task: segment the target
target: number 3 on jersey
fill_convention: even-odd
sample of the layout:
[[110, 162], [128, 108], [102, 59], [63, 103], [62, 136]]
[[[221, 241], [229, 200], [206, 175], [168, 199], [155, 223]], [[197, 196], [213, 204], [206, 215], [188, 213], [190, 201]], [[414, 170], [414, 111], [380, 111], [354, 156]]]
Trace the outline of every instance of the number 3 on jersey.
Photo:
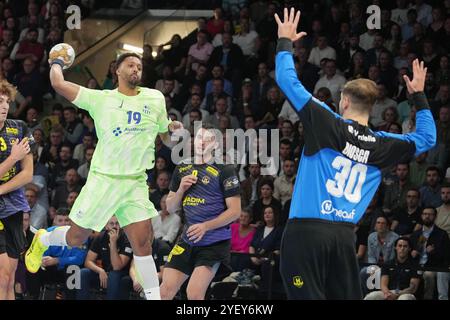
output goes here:
[[361, 199], [361, 190], [366, 178], [367, 166], [359, 163], [352, 166], [352, 161], [342, 156], [337, 156], [332, 163], [332, 167], [339, 171], [335, 174], [334, 180], [330, 179], [326, 182], [326, 190], [333, 196], [339, 198], [343, 196], [349, 201], [353, 203], [358, 203]]
[[6, 142], [3, 137], [0, 137], [0, 151], [5, 151], [7, 150], [7, 146]]

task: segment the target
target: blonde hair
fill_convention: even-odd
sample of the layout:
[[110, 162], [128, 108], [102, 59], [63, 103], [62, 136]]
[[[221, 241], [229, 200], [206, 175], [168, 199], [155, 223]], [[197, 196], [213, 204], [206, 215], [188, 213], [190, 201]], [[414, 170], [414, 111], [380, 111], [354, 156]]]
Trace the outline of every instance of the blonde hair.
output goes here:
[[346, 83], [341, 93], [346, 96], [351, 100], [352, 106], [357, 110], [361, 112], [370, 112], [370, 111], [376, 100], [378, 95], [378, 89], [375, 82], [371, 80], [367, 79], [356, 79]]
[[0, 80], [0, 95], [4, 95], [8, 97], [10, 101], [14, 101], [17, 93], [17, 91], [16, 87], [15, 87], [7, 81], [5, 80]]

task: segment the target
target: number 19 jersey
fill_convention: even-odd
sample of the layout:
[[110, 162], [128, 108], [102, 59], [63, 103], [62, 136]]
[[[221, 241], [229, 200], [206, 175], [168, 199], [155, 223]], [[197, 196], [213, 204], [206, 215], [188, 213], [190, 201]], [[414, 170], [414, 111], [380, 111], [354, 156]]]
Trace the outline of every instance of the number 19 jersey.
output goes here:
[[94, 172], [110, 175], [119, 176], [140, 175], [144, 174], [146, 169], [150, 169], [154, 167], [155, 141], [157, 134], [167, 132], [169, 121], [167, 115], [164, 96], [160, 91], [139, 87], [139, 94], [135, 96], [127, 96], [115, 90], [96, 90], [80, 87], [79, 93], [72, 103], [79, 107], [88, 111], [94, 120], [97, 134], [99, 140], [93, 157], [90, 170]]

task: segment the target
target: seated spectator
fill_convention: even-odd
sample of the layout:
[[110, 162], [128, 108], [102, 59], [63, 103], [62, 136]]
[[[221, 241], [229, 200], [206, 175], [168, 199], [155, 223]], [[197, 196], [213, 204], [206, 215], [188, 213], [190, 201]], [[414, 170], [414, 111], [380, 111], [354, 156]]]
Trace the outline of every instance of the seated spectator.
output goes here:
[[219, 78], [212, 80], [212, 92], [205, 96], [202, 102], [201, 107], [210, 113], [214, 113], [214, 105], [219, 98], [226, 98], [226, 107], [227, 105], [226, 112], [231, 113], [233, 109], [232, 97], [225, 93], [224, 88], [224, 83], [223, 79]]
[[[414, 231], [410, 238], [412, 250], [411, 255], [416, 262], [422, 267], [427, 268], [440, 268], [449, 266], [450, 246], [450, 242], [448, 234], [443, 230], [435, 225], [437, 210], [433, 207], [424, 207], [421, 217], [423, 224], [422, 230]], [[423, 275], [424, 283], [424, 300], [433, 300], [435, 293], [437, 272], [431, 271], [424, 271]], [[445, 284], [439, 284], [438, 288], [444, 288]], [[439, 278], [439, 280], [445, 280], [445, 278]], [[447, 291], [448, 289], [448, 282], [447, 284]]]
[[17, 61], [21, 63], [24, 59], [29, 58], [36, 64], [39, 65], [43, 59], [45, 54], [44, 47], [42, 42], [38, 42], [38, 38], [39, 34], [38, 29], [31, 28], [27, 30], [26, 39], [25, 39], [17, 43], [13, 49], [11, 53], [10, 58]]
[[403, 121], [402, 126], [402, 131], [404, 134], [414, 132], [416, 129], [416, 113], [417, 111], [415, 106], [411, 104], [410, 109], [409, 117]]
[[333, 98], [331, 92], [328, 88], [324, 87], [322, 87], [318, 89], [316, 94], [315, 97], [322, 102], [323, 102], [334, 112], [338, 112], [338, 109], [333, 101]]
[[385, 110], [390, 107], [397, 108], [397, 103], [391, 99], [387, 96], [387, 92], [386, 85], [382, 83], [377, 83], [378, 92], [378, 96], [376, 101], [372, 109], [370, 116], [370, 122], [373, 126], [377, 127], [381, 125], [383, 121], [382, 115]]
[[[251, 225], [252, 219], [250, 211], [243, 209], [240, 215], [239, 221], [231, 224], [231, 231], [232, 235], [231, 242], [231, 252], [238, 253], [249, 253], [249, 248], [254, 236], [255, 232], [255, 228]], [[233, 271], [241, 271], [251, 266], [249, 257], [245, 255], [239, 255], [231, 255], [231, 266]]]
[[93, 155], [94, 155], [95, 147], [87, 147], [85, 150], [85, 163], [78, 167], [77, 172], [82, 179], [86, 181], [87, 178], [90, 170], [90, 167]]
[[294, 126], [292, 122], [291, 121], [287, 119], [285, 120], [281, 120], [280, 116], [279, 119], [279, 123], [281, 123], [280, 134], [281, 134], [280, 139], [287, 139], [293, 142], [295, 138]]
[[73, 155], [73, 159], [77, 160], [78, 161], [80, 165], [86, 163], [85, 152], [87, 148], [93, 148], [95, 144], [95, 138], [94, 134], [90, 132], [87, 132], [83, 134], [82, 143], [76, 145], [74, 149]]
[[389, 230], [389, 223], [388, 219], [384, 216], [379, 216], [376, 220], [375, 228], [375, 232], [370, 234], [368, 240], [368, 263], [382, 265], [387, 261], [394, 259], [394, 244], [395, 240], [399, 237], [396, 233]]
[[40, 117], [38, 109], [38, 108], [31, 106], [30, 106], [27, 108], [25, 121], [28, 127], [31, 131], [34, 131], [36, 129], [42, 128], [40, 122], [39, 123]]
[[278, 128], [278, 116], [281, 111], [284, 99], [279, 88], [276, 86], [272, 86], [267, 90], [266, 98], [262, 100], [259, 104], [257, 109], [253, 113], [257, 119], [256, 126], [260, 128]]
[[[327, 58], [335, 61], [336, 59], [336, 50], [328, 45], [328, 40], [326, 35], [322, 34], [317, 39], [317, 43], [315, 47], [313, 47], [310, 53], [308, 60], [308, 62], [317, 66], [318, 68], [319, 66], [320, 68], [322, 59]], [[321, 87], [323, 86], [322, 84]]]
[[90, 246], [84, 265], [84, 267], [81, 271], [81, 288], [76, 293], [76, 300], [88, 300], [90, 297], [90, 288], [93, 286], [106, 290], [106, 299], [111, 300], [119, 299], [120, 295], [120, 287], [121, 279], [128, 274], [128, 267], [133, 254], [131, 247], [124, 231], [120, 227], [116, 217], [114, 215], [108, 222], [104, 231], [101, 232], [99, 236], [95, 238]]
[[283, 206], [287, 200], [291, 199], [293, 191], [293, 180], [295, 179], [296, 173], [295, 163], [293, 159], [287, 159], [283, 161], [283, 174], [276, 178], [274, 182], [274, 192], [273, 196], [280, 201]]
[[67, 170], [64, 181], [65, 183], [55, 189], [54, 194], [52, 198], [51, 205], [49, 211], [49, 218], [52, 219], [54, 218], [57, 209], [66, 206], [66, 201], [68, 197], [69, 193], [73, 191], [80, 192], [81, 186], [79, 183], [79, 177], [76, 169], [72, 168]]
[[208, 40], [208, 35], [206, 31], [200, 30], [197, 33], [197, 42], [189, 48], [187, 62], [186, 66], [185, 75], [188, 75], [191, 71], [195, 72], [200, 64], [207, 64], [211, 54], [214, 48]]
[[166, 94], [163, 96], [165, 97], [166, 109], [167, 113], [169, 117], [173, 117], [172, 120], [181, 121], [182, 119], [181, 113], [175, 108], [173, 106], [173, 102], [174, 100], [170, 95]]
[[225, 128], [228, 129], [226, 128], [233, 129], [238, 129], [239, 127], [239, 122], [235, 116], [230, 115], [227, 111], [227, 101], [224, 97], [220, 97], [214, 102], [214, 106], [212, 110], [214, 112], [209, 116], [209, 121], [216, 129], [220, 129], [220, 123], [221, 117], [225, 116], [229, 118], [229, 126]]
[[406, 198], [406, 208], [401, 208], [394, 214], [393, 219], [391, 226], [391, 230], [401, 236], [410, 236], [413, 232], [422, 229], [422, 223], [421, 218], [422, 210], [419, 206], [420, 200], [420, 191], [416, 188], [411, 188], [407, 191]]
[[[22, 65], [24, 70], [16, 74], [12, 82], [17, 88], [21, 95], [29, 102], [33, 102], [36, 107], [39, 105], [42, 99], [42, 93], [44, 92], [43, 81], [35, 62], [30, 58], [24, 58]], [[22, 103], [16, 111], [13, 116], [16, 118], [24, 118], [25, 109], [27, 104]]]
[[[67, 288], [68, 278], [72, 273], [67, 273], [67, 268], [71, 266], [83, 266], [87, 253], [87, 246], [86, 245], [79, 247], [72, 247], [50, 246], [44, 254], [42, 260], [42, 267], [37, 274], [32, 274], [28, 273], [28, 278], [27, 280], [30, 284], [30, 294], [36, 298], [40, 288], [44, 285], [53, 284], [63, 284], [63, 291], [67, 297], [64, 298], [74, 298], [71, 293], [73, 293], [72, 289]], [[46, 230], [50, 232], [57, 227], [71, 225], [71, 222], [68, 216], [69, 214], [69, 209], [59, 209], [53, 222], [53, 226]]]
[[44, 42], [44, 38], [45, 34], [44, 29], [39, 27], [39, 19], [37, 15], [33, 15], [28, 17], [28, 26], [25, 28], [23, 28], [20, 34], [18, 41], [20, 42], [26, 39], [27, 35], [30, 30], [37, 30], [38, 33], [37, 42], [43, 44]]
[[161, 209], [158, 216], [152, 218], [152, 224], [154, 235], [154, 239], [159, 241], [158, 248], [159, 248], [158, 255], [163, 257], [169, 255], [175, 242], [180, 230], [182, 226], [181, 219], [178, 214], [170, 214], [167, 210], [166, 202], [167, 194], [166, 194], [161, 197], [160, 206]]
[[280, 201], [273, 197], [273, 193], [274, 189], [273, 180], [269, 178], [267, 178], [259, 184], [259, 199], [254, 202], [252, 209], [253, 223], [257, 226], [261, 226], [264, 222], [264, 209], [267, 207], [271, 207], [275, 209], [278, 213], [281, 212], [282, 206]]
[[261, 173], [261, 167], [259, 163], [254, 164], [248, 164], [248, 177], [241, 182], [241, 201], [243, 207], [252, 207], [254, 203], [258, 200], [259, 196], [260, 184], [262, 180]]
[[426, 171], [429, 166], [429, 165], [426, 160], [427, 160], [428, 153], [426, 152], [416, 156], [416, 157], [412, 162], [411, 160], [409, 167], [410, 167], [410, 171], [409, 175], [411, 183], [416, 186], [420, 188], [425, 183], [426, 179]]
[[152, 169], [147, 171], [147, 183], [151, 192], [153, 190], [157, 188], [156, 182], [157, 176], [158, 176], [160, 172], [165, 171], [171, 170], [171, 168], [169, 168], [169, 164], [168, 160], [164, 157], [159, 155], [160, 156], [157, 156], [155, 161], [155, 165]]
[[63, 132], [60, 127], [56, 127], [51, 129], [50, 136], [50, 144], [45, 145], [40, 158], [40, 162], [50, 168], [54, 167], [57, 162], [58, 162], [59, 158], [59, 152], [61, 148], [63, 139]]
[[332, 98], [335, 105], [338, 105], [340, 100], [340, 93], [347, 80], [341, 75], [336, 73], [336, 64], [335, 60], [328, 59], [330, 60], [326, 60], [324, 70], [324, 74], [319, 80], [316, 84], [314, 88], [314, 94], [317, 94], [319, 88], [326, 87], [331, 91]]
[[275, 81], [269, 76], [269, 70], [267, 64], [262, 62], [257, 65], [257, 76], [253, 78], [252, 85], [252, 93], [251, 110], [254, 115], [258, 109], [260, 104], [266, 99], [268, 90], [275, 85], [276, 85]]
[[416, 300], [415, 294], [419, 286], [420, 278], [417, 268], [410, 255], [411, 249], [411, 242], [409, 238], [405, 237], [400, 237], [395, 242], [395, 258], [387, 262], [382, 266], [381, 275], [381, 290], [370, 292], [363, 300]]
[[156, 178], [156, 189], [153, 190], [150, 194], [150, 200], [154, 205], [156, 210], [161, 210], [160, 203], [163, 196], [169, 193], [170, 177], [170, 173], [167, 171], [161, 171]]
[[386, 186], [383, 204], [383, 211], [387, 216], [392, 217], [400, 208], [404, 208], [406, 205], [406, 193], [411, 187], [415, 187], [409, 180], [409, 163], [400, 163], [396, 165], [395, 174], [395, 181], [389, 185]]
[[79, 192], [75, 191], [71, 191], [68, 196], [66, 200], [66, 205], [69, 210], [71, 210], [79, 194]]
[[190, 98], [189, 101], [184, 108], [183, 113], [185, 114], [182, 119], [183, 126], [188, 130], [190, 129], [190, 125], [191, 121], [190, 117], [190, 113], [193, 109], [201, 113], [201, 115], [200, 119], [204, 119], [206, 123], [210, 121], [208, 120], [210, 116], [209, 112], [204, 109], [201, 109], [200, 106], [202, 101], [200, 95], [193, 93]]
[[421, 199], [420, 199], [422, 207], [430, 207], [430, 206], [435, 208], [439, 207], [442, 203], [441, 194], [441, 176], [439, 168], [434, 166], [429, 166], [426, 171], [426, 180], [425, 185], [420, 188]]
[[207, 30], [211, 37], [214, 37], [222, 32], [224, 27], [223, 12], [222, 8], [218, 7], [214, 9], [214, 15], [207, 23]]
[[116, 87], [117, 83], [116, 66], [116, 60], [114, 60], [110, 62], [107, 74], [103, 83], [102, 88], [108, 90], [112, 90]]
[[26, 198], [31, 210], [30, 213], [30, 225], [34, 228], [38, 230], [47, 228], [48, 224], [47, 223], [47, 210], [41, 205], [37, 201], [37, 195], [39, 190], [37, 186], [31, 183], [26, 186], [25, 190], [25, 194]]
[[50, 184], [52, 187], [56, 186], [60, 184], [64, 181], [64, 178], [68, 169], [73, 169], [77, 170], [78, 166], [78, 161], [72, 158], [72, 152], [71, 145], [63, 143], [59, 152], [59, 160], [55, 163], [54, 167], [50, 171], [51, 175], [50, 180]]
[[83, 132], [83, 125], [77, 115], [75, 108], [71, 107], [65, 107], [63, 112], [64, 116], [65, 123], [64, 130], [64, 141], [71, 144], [73, 147], [80, 143]]
[[367, 262], [367, 254], [368, 240], [369, 236], [375, 229], [376, 219], [383, 214], [378, 204], [379, 196], [379, 192], [377, 191], [368, 206], [363, 216], [355, 228], [356, 240], [356, 252], [358, 260], [362, 262]]
[[383, 111], [382, 116], [382, 121], [376, 129], [378, 131], [384, 131], [388, 132], [388, 129], [390, 125], [394, 123], [398, 123], [398, 118], [399, 116], [396, 108], [391, 106], [390, 106]]
[[[272, 280], [272, 284], [281, 282], [281, 277], [279, 271], [279, 261], [280, 247], [283, 228], [278, 226], [279, 211], [273, 207], [269, 206], [264, 209], [263, 217], [263, 224], [257, 228], [254, 235], [249, 248], [249, 254], [258, 254], [259, 256], [250, 258], [252, 264], [252, 268], [257, 270], [257, 272], [261, 274], [261, 285], [260, 290], [267, 291], [270, 286], [270, 280]], [[269, 276], [271, 267], [273, 273], [271, 279]]]
[[45, 140], [44, 142], [45, 137], [44, 132], [42, 129], [43, 128], [35, 128], [32, 132], [35, 144], [36, 154], [37, 152], [37, 161], [39, 161], [41, 155], [45, 145]]
[[231, 82], [224, 78], [224, 68], [223, 66], [219, 64], [212, 67], [211, 73], [212, 77], [206, 84], [205, 95], [207, 95], [212, 92], [212, 84], [214, 79], [219, 79], [219, 78], [223, 80], [224, 88], [224, 92], [230, 96], [233, 96], [233, 87]]

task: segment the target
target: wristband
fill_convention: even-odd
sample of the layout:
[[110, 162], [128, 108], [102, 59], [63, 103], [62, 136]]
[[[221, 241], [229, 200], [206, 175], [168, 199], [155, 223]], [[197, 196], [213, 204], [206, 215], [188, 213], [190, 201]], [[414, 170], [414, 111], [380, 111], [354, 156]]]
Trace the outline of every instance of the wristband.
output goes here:
[[65, 64], [64, 63], [61, 59], [57, 59], [53, 60], [50, 64], [50, 66], [52, 66], [56, 64], [62, 67], [60, 68], [63, 69], [64, 69]]
[[430, 108], [425, 94], [423, 93], [425, 92], [416, 92], [412, 94], [412, 98], [414, 106], [416, 107], [417, 111]]
[[276, 51], [277, 53], [281, 51], [287, 51], [292, 53], [293, 51], [293, 46], [292, 41], [288, 38], [279, 38], [277, 44]]

